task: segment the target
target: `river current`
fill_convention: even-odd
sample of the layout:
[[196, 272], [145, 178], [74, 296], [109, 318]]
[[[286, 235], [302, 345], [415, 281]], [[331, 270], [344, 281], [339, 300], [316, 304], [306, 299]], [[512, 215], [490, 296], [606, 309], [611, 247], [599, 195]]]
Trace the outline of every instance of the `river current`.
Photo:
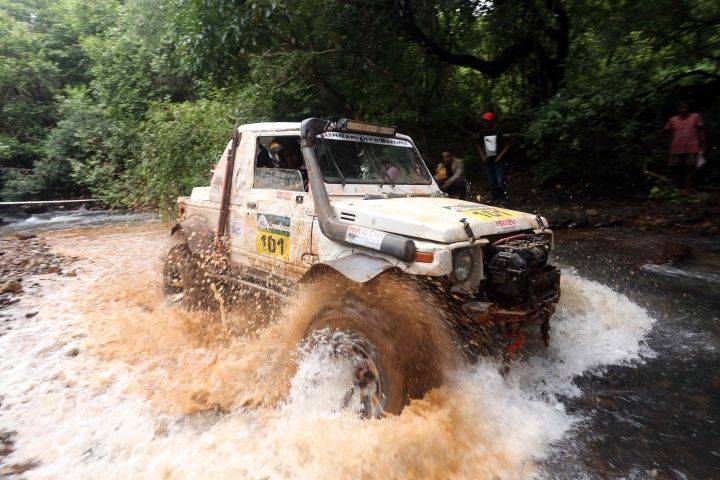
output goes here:
[[609, 267], [594, 238], [560, 240], [558, 261], [563, 268], [562, 298], [552, 322], [551, 347], [533, 349], [502, 375], [499, 362], [493, 358], [456, 370], [447, 384], [410, 404], [400, 415], [365, 421], [331, 407], [342, 392], [327, 371], [337, 368], [318, 355], [299, 355], [287, 332], [302, 313], [302, 301], [279, 313], [280, 321], [268, 321], [254, 312], [230, 312], [220, 318], [209, 314], [188, 312], [165, 299], [160, 290], [160, 262], [169, 228], [151, 217], [94, 216], [88, 227], [81, 211], [69, 224], [47, 219], [50, 231], [37, 220], [7, 231], [36, 229], [57, 253], [78, 257], [75, 277], [38, 276], [20, 302], [5, 310], [0, 329], [0, 431], [15, 431], [13, 452], [0, 463], [35, 461], [37, 466], [23, 474], [28, 478], [391, 478], [523, 479], [528, 478], [712, 478], [718, 471], [718, 347], [716, 279], [676, 266], [639, 268]]

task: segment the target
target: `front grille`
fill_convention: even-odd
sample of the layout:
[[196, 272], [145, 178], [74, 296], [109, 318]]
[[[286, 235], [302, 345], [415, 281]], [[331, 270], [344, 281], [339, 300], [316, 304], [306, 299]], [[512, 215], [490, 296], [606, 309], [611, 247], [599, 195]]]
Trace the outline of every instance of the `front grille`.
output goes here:
[[354, 222], [355, 220], [356, 215], [352, 213], [344, 212], [340, 212], [340, 219], [343, 220], [351, 222]]

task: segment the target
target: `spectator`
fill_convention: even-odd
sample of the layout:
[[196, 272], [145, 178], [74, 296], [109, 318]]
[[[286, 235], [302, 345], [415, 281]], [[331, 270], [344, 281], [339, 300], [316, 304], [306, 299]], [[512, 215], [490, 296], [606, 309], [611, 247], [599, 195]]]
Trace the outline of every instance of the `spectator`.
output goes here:
[[435, 169], [435, 173], [433, 176], [437, 184], [440, 185], [447, 179], [447, 172], [444, 165], [443, 161], [441, 160], [437, 165]]
[[391, 181], [395, 182], [400, 173], [400, 171], [397, 166], [395, 166], [391, 160], [386, 158], [381, 161], [382, 165]]
[[668, 165], [672, 171], [675, 184], [683, 194], [687, 195], [692, 186], [694, 172], [704, 161], [705, 137], [704, 126], [701, 116], [697, 113], [691, 113], [687, 102], [683, 102], [678, 105], [678, 114], [670, 118], [664, 129], [672, 133], [672, 138]]
[[442, 152], [442, 164], [445, 169], [447, 178], [443, 181], [439, 182], [441, 190], [446, 193], [451, 197], [455, 198], [464, 199], [467, 192], [467, 182], [466, 182], [463, 162], [448, 151]]
[[481, 133], [482, 140], [477, 146], [478, 152], [481, 160], [486, 166], [490, 187], [492, 192], [492, 196], [495, 201], [503, 201], [507, 200], [507, 193], [508, 189], [507, 176], [509, 165], [507, 158], [507, 154], [510, 144], [508, 136], [502, 133], [497, 127], [495, 114], [491, 112], [487, 112], [482, 115], [482, 121], [483, 129]]

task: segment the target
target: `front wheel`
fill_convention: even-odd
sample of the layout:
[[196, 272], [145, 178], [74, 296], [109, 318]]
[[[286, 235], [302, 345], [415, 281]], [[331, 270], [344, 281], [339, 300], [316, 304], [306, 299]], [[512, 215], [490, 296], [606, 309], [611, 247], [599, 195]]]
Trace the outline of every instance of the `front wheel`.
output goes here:
[[[371, 294], [357, 295], [351, 293], [344, 299], [332, 302], [318, 312], [308, 326], [302, 348], [307, 352], [322, 351], [321, 359], [345, 361], [344, 378], [345, 386], [340, 409], [349, 410], [364, 418], [377, 418], [386, 413], [399, 414], [410, 400], [422, 398], [427, 391], [440, 385], [450, 358], [454, 356], [454, 347], [441, 320], [428, 314], [421, 313], [400, 303], [394, 305], [392, 300], [384, 301], [382, 296], [385, 289], [379, 288]], [[373, 298], [372, 306], [361, 299]], [[411, 303], [415, 298], [411, 295], [406, 300]]]

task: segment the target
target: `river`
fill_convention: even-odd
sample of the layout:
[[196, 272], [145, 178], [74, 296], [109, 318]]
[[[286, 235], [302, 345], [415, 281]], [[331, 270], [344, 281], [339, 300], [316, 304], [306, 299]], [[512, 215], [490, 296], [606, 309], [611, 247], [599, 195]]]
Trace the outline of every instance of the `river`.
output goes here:
[[[5, 309], [0, 318], [0, 432], [13, 431], [13, 452], [0, 460], [0, 466], [33, 461], [26, 478], [402, 478], [513, 479], [536, 478], [716, 479], [720, 470], [720, 370], [718, 313], [720, 308], [720, 241], [687, 237], [696, 253], [690, 262], [679, 265], [646, 265], [619, 260], [616, 253], [633, 234], [617, 230], [560, 234], [555, 261], [563, 267], [562, 299], [554, 319], [550, 349], [533, 349], [502, 375], [494, 358], [457, 370], [448, 384], [408, 406], [401, 415], [378, 420], [361, 420], [328, 407], [338, 392], [331, 383], [321, 381], [328, 366], [315, 357], [295, 354], [287, 343], [287, 329], [302, 312], [296, 306], [283, 312], [281, 323], [267, 322], [253, 312], [232, 312], [220, 319], [185, 311], [165, 300], [159, 288], [160, 261], [168, 230], [156, 217], [81, 211], [18, 219], [0, 232], [37, 231], [57, 253], [78, 257], [75, 276], [41, 275], [30, 281], [20, 302]], [[289, 359], [299, 363], [296, 375], [289, 379], [283, 365]]]

